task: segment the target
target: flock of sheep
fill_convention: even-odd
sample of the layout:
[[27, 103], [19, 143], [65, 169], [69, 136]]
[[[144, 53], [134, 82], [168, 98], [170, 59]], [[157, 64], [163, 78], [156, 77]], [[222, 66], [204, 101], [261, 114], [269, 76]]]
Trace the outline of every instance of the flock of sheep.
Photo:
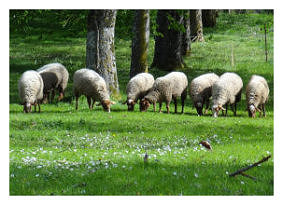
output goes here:
[[[172, 72], [156, 79], [149, 73], [140, 73], [133, 77], [127, 84], [127, 100], [122, 104], [127, 104], [129, 111], [133, 111], [135, 104], [139, 101], [140, 107], [140, 111], [146, 111], [152, 103], [155, 112], [157, 101], [159, 104], [159, 112], [161, 112], [162, 102], [166, 103], [167, 114], [170, 112], [169, 105], [172, 99], [175, 105], [175, 113], [177, 113], [177, 97], [181, 97], [182, 113], [184, 112], [184, 106], [187, 95], [188, 83], [187, 76], [181, 72]], [[217, 117], [220, 110], [227, 115], [227, 107], [229, 104], [236, 117], [236, 105], [241, 99], [241, 94], [243, 87], [243, 83], [241, 77], [235, 73], [227, 72], [219, 76], [213, 73], [209, 73], [201, 75], [193, 79], [190, 85], [189, 90], [190, 96], [197, 111], [198, 115], [203, 115], [203, 108], [205, 104], [205, 113], [207, 113], [210, 104], [209, 100], [212, 96], [212, 116]], [[18, 83], [18, 87], [20, 99], [26, 113], [30, 112], [33, 104], [36, 112], [36, 106], [38, 105], [40, 113], [40, 104], [47, 101], [50, 96], [53, 101], [57, 89], [59, 93], [58, 101], [62, 99], [64, 95], [64, 91], [67, 86], [69, 75], [67, 70], [61, 63], [53, 63], [44, 66], [35, 71], [30, 70], [23, 73]], [[76, 109], [78, 109], [78, 100], [81, 95], [86, 95], [89, 109], [92, 109], [95, 101], [99, 101], [105, 111], [110, 112], [110, 107], [113, 103], [110, 99], [109, 93], [105, 81], [101, 76], [91, 69], [83, 68], [75, 72], [73, 78], [73, 92], [76, 99]], [[269, 93], [269, 88], [266, 81], [263, 77], [253, 74], [246, 88], [246, 100], [248, 113], [250, 117], [255, 117], [257, 111], [265, 117], [265, 105], [268, 99]]]

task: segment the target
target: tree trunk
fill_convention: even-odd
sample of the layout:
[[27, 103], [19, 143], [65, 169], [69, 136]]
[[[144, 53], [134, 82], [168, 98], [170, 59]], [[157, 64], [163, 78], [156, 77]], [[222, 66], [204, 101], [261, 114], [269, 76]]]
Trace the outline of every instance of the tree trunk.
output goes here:
[[217, 10], [202, 10], [202, 18], [203, 26], [206, 27], [215, 27], [216, 24]]
[[189, 56], [191, 51], [191, 41], [190, 34], [191, 36], [190, 26], [189, 11], [187, 11], [184, 16], [183, 23], [185, 30], [185, 31], [182, 35], [182, 55], [185, 56]]
[[87, 32], [86, 55], [86, 64], [87, 68], [93, 69], [102, 76], [105, 80], [109, 91], [112, 96], [117, 97], [119, 96], [119, 89], [117, 73], [116, 62], [115, 57], [114, 34], [115, 25], [116, 17], [116, 10], [91, 10], [89, 13], [87, 23]]
[[191, 36], [191, 40], [194, 41], [200, 41], [200, 42], [204, 41], [203, 32], [202, 18], [202, 14], [201, 10], [190, 10], [190, 20]]
[[155, 45], [154, 58], [151, 67], [156, 67], [162, 70], [172, 71], [178, 68], [184, 68], [181, 49], [182, 47], [182, 32], [178, 30], [173, 28], [172, 26], [170, 27], [170, 23], [167, 16], [171, 16], [175, 23], [179, 24], [179, 25], [183, 23], [183, 17], [178, 14], [176, 10], [158, 10], [157, 17], [157, 31], [159, 35], [155, 37]]
[[148, 48], [150, 31], [149, 22], [150, 18], [149, 14], [149, 10], [139, 10], [135, 11], [135, 16], [133, 28], [132, 50], [131, 62], [130, 77], [130, 78], [141, 72], [148, 72], [148, 61], [147, 63]]

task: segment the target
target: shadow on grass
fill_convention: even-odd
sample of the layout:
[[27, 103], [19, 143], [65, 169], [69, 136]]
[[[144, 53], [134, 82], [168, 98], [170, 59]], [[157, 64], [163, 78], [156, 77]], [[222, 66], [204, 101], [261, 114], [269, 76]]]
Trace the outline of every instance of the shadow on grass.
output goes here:
[[[70, 165], [67, 166], [63, 164], [56, 169], [54, 166], [46, 166], [42, 168], [36, 167], [40, 164], [34, 165], [24, 165], [20, 164], [21, 168], [18, 168], [19, 164], [10, 163], [10, 179], [10, 195], [273, 195], [273, 166], [268, 164], [264, 164], [260, 167], [255, 168], [246, 172], [259, 179], [255, 181], [242, 176], [234, 177], [229, 177], [226, 172], [232, 173], [242, 167], [242, 164], [221, 164], [215, 163], [203, 165], [199, 162], [190, 162], [190, 158], [180, 166], [168, 164], [167, 162], [150, 159], [148, 163], [144, 164], [142, 158], [138, 158], [134, 161], [110, 161], [112, 160], [99, 161], [100, 164], [92, 166], [82, 163], [79, 167]], [[116, 163], [116, 167], [111, 166]]]

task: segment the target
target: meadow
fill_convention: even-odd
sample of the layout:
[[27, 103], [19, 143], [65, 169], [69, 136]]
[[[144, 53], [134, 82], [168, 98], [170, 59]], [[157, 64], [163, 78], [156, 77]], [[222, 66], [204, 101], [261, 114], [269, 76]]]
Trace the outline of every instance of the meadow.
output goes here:
[[[242, 77], [245, 87], [252, 74], [259, 74], [267, 79], [270, 90], [270, 98], [266, 108], [266, 118], [249, 118], [246, 109], [244, 92], [235, 118], [229, 109], [227, 117], [211, 118], [211, 111], [206, 115], [198, 117], [189, 97], [186, 99], [185, 114], [174, 114], [172, 102], [169, 115], [165, 113], [165, 105], [163, 105], [163, 113], [154, 113], [152, 107], [145, 113], [140, 113], [137, 105], [134, 112], [128, 112], [126, 106], [121, 103], [126, 100], [125, 88], [128, 81], [131, 56], [131, 39], [122, 35], [116, 35], [115, 43], [116, 49], [116, 59], [121, 98], [113, 99], [117, 103], [111, 107], [111, 113], [105, 113], [100, 106], [89, 111], [85, 96], [79, 99], [79, 109], [75, 111], [75, 104], [72, 92], [72, 75], [78, 69], [85, 67], [85, 47], [86, 39], [84, 31], [70, 36], [60, 30], [51, 32], [44, 25], [27, 33], [10, 30], [10, 73], [9, 96], [10, 102], [9, 137], [10, 195], [274, 195], [273, 130], [273, 14], [229, 14], [220, 13], [216, 28], [204, 30], [205, 43], [192, 43], [192, 54], [184, 59], [186, 65], [182, 72], [186, 73], [189, 81], [201, 74], [208, 72], [214, 72], [220, 75], [225, 72], [236, 72]], [[70, 78], [65, 97], [61, 102], [41, 105], [41, 113], [24, 114], [19, 102], [17, 82], [24, 70], [36, 69], [50, 62], [60, 62], [66, 66], [70, 74]], [[250, 169], [246, 173], [257, 178], [255, 180], [242, 176], [229, 177], [230, 173], [255, 162], [269, 155], [273, 157], [255, 168]], [[269, 23], [267, 35], [268, 59], [266, 63], [265, 58], [264, 30], [264, 23]], [[154, 39], [151, 37], [148, 60], [149, 64], [153, 61]], [[148, 71], [157, 77], [167, 73], [151, 67]], [[212, 147], [211, 152], [198, 143], [203, 140], [209, 141]], [[148, 162], [144, 163], [144, 157], [147, 152]], [[180, 101], [177, 112], [181, 111]]]

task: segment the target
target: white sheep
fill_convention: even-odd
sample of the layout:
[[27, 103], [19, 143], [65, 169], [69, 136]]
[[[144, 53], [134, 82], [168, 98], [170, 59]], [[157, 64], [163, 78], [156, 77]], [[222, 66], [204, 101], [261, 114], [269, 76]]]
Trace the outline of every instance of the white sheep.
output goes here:
[[64, 94], [64, 90], [66, 89], [69, 77], [69, 74], [67, 70], [62, 64], [58, 63], [52, 63], [45, 65], [37, 70], [41, 76], [43, 80], [44, 84], [44, 91], [43, 89], [44, 97], [44, 101], [45, 103], [49, 99], [49, 95], [52, 90], [51, 101], [55, 100], [54, 99], [55, 94], [55, 90], [59, 90], [59, 94], [58, 101], [59, 101], [63, 98]]
[[208, 73], [199, 76], [193, 79], [190, 85], [190, 96], [193, 102], [194, 106], [197, 110], [198, 115], [203, 115], [203, 105], [206, 104], [205, 112], [206, 114], [209, 107], [209, 99], [212, 95], [212, 86], [219, 78], [219, 76], [213, 73]]
[[152, 102], [155, 112], [155, 108], [156, 102], [159, 102], [159, 112], [161, 112], [162, 102], [166, 102], [167, 113], [169, 113], [169, 105], [172, 99], [173, 98], [175, 106], [175, 113], [177, 113], [177, 97], [181, 96], [182, 110], [182, 114], [184, 111], [184, 102], [187, 96], [187, 92], [188, 82], [187, 77], [184, 73], [180, 72], [172, 72], [162, 77], [157, 78], [154, 83], [153, 87], [152, 87], [147, 95], [142, 99], [140, 103], [141, 111], [146, 111]]
[[43, 81], [41, 77], [38, 73], [38, 72], [31, 70], [24, 72], [18, 82], [18, 87], [19, 95], [21, 102], [21, 103], [24, 107], [23, 111], [27, 113], [31, 112], [31, 108], [33, 104], [36, 112], [36, 106], [37, 104], [39, 108], [39, 112], [41, 111], [40, 108], [40, 104], [42, 100], [43, 96], [43, 88], [44, 86]]
[[265, 111], [265, 105], [268, 99], [269, 95], [269, 88], [266, 80], [262, 76], [256, 75], [252, 75], [252, 76], [246, 88], [246, 99], [249, 116], [254, 118], [256, 115], [256, 111], [259, 111], [261, 117], [261, 112], [263, 112], [263, 116], [265, 117], [266, 116]]
[[[227, 73], [222, 74], [218, 80], [216, 81], [212, 87], [212, 100], [213, 104], [212, 108], [213, 116], [217, 118], [219, 110], [226, 111], [225, 116], [227, 116], [227, 105], [230, 104], [231, 106], [232, 111], [234, 112], [234, 116], [236, 116], [236, 105], [241, 99], [241, 94], [243, 86], [243, 83], [241, 77], [235, 73], [229, 72], [225, 72]], [[226, 109], [222, 107], [226, 104]]]
[[[78, 109], [78, 100], [81, 95], [85, 95], [87, 97], [87, 101], [89, 106], [89, 109], [93, 109], [93, 104], [94, 106], [95, 101], [100, 101], [100, 103], [103, 107], [104, 110], [110, 112], [110, 105], [115, 103], [110, 101], [109, 92], [108, 92], [105, 80], [97, 73], [93, 70], [85, 68], [78, 70], [74, 73], [73, 80], [73, 92], [76, 98], [76, 109]], [[93, 102], [91, 104], [91, 100], [92, 98]]]
[[147, 73], [140, 73], [138, 74], [132, 78], [130, 80], [128, 83], [126, 88], [127, 98], [126, 102], [123, 103], [128, 105], [128, 111], [133, 111], [134, 109], [134, 107], [138, 100], [140, 100], [146, 95], [150, 88], [152, 88], [152, 87], [154, 83], [154, 78], [151, 74]]

